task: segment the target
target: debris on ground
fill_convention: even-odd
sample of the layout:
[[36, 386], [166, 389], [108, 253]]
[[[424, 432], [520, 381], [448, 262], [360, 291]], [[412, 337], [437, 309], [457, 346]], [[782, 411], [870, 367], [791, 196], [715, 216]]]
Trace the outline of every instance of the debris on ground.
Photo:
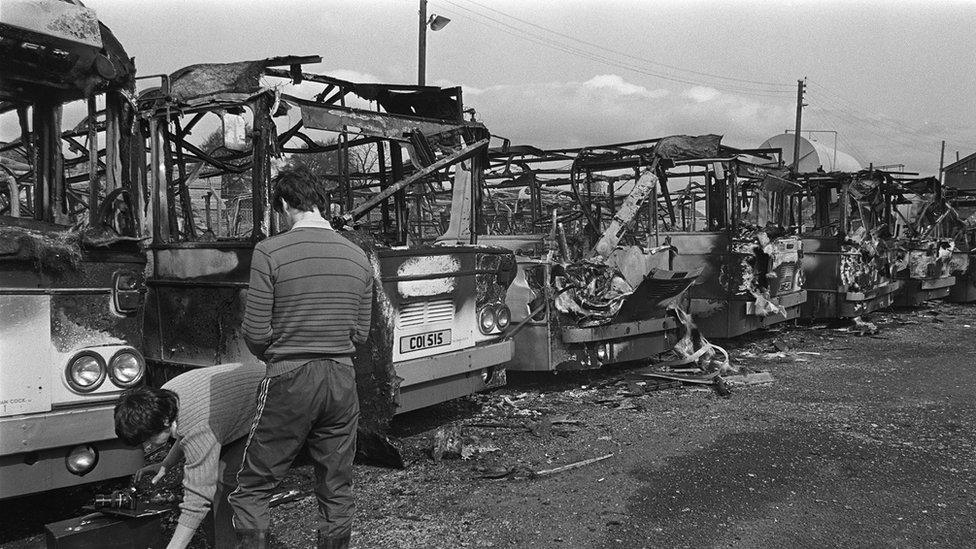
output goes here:
[[463, 445], [461, 452], [461, 460], [469, 460], [480, 454], [496, 452], [500, 451], [499, 447], [489, 444], [473, 444], [469, 445]]
[[433, 437], [430, 452], [431, 456], [436, 463], [444, 459], [460, 459], [462, 456], [463, 444], [460, 426], [452, 424], [437, 429]]
[[781, 352], [790, 352], [790, 347], [786, 342], [781, 339], [775, 339], [771, 342], [774, 348]]
[[523, 465], [497, 466], [488, 467], [484, 466], [479, 466], [474, 468], [480, 478], [491, 479], [495, 480], [509, 477], [516, 478], [532, 478], [548, 476], [583, 467], [602, 461], [606, 460], [614, 456], [614, 452], [601, 456], [587, 459], [574, 462], [553, 468], [539, 470]]
[[871, 322], [865, 321], [859, 316], [853, 318], [854, 326], [850, 328], [851, 332], [861, 336], [877, 334], [879, 330], [877, 325]]
[[558, 467], [550, 469], [538, 471], [535, 472], [535, 476], [546, 476], [578, 468], [611, 458], [615, 455], [612, 453], [606, 455], [594, 458], [579, 461]]

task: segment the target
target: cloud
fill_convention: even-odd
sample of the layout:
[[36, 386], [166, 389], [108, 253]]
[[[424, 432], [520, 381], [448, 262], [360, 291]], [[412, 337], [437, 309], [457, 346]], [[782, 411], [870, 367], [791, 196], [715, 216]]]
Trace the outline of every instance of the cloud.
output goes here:
[[510, 138], [513, 142], [548, 147], [565, 147], [611, 143], [670, 135], [715, 133], [725, 135], [724, 142], [733, 146], [753, 147], [782, 130], [793, 118], [792, 104], [786, 101], [781, 104], [763, 102], [761, 98], [746, 97], [703, 87], [664, 89], [650, 89], [613, 74], [602, 74], [583, 81], [528, 83], [496, 85], [483, 88], [464, 88], [465, 106], [475, 108], [479, 117], [494, 134]]
[[371, 73], [362, 72], [350, 69], [339, 68], [323, 69], [320, 73], [336, 78], [353, 82], [362, 83], [381, 82], [385, 80]]
[[693, 100], [700, 103], [710, 101], [722, 95], [719, 91], [710, 87], [696, 86], [685, 91], [684, 95]]
[[652, 98], [660, 98], [668, 95], [669, 91], [665, 89], [658, 89], [650, 91], [645, 87], [627, 82], [620, 76], [613, 74], [606, 74], [604, 75], [598, 75], [582, 83], [582, 87], [594, 90], [613, 92], [619, 95], [631, 95]]

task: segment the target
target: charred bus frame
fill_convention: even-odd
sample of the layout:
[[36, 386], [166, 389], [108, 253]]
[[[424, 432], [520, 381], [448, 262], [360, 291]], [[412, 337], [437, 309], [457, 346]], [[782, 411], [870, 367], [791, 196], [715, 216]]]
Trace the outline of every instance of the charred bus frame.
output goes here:
[[[593, 239], [580, 237], [591, 218], [583, 209], [594, 205], [594, 180], [587, 178], [584, 202], [576, 168], [586, 149], [543, 150], [527, 146], [511, 146], [507, 143], [492, 151], [492, 169], [487, 175], [484, 220], [478, 227], [480, 240], [515, 250], [520, 270], [507, 299], [518, 331], [514, 333], [519, 352], [509, 367], [513, 369], [543, 371], [596, 368], [612, 364], [647, 359], [671, 349], [679, 338], [679, 322], [667, 309], [680, 301], [699, 273], [670, 271], [668, 247], [653, 244], [651, 236], [655, 233], [653, 186], [647, 183], [655, 177], [655, 167], [625, 166], [625, 175], [599, 177], [609, 193], [603, 191], [607, 222], [618, 214], [630, 217], [626, 227], [602, 227], [612, 242], [599, 247]], [[627, 193], [616, 188], [627, 177], [639, 182], [645, 190]]]
[[839, 172], [800, 175], [805, 203], [802, 233], [804, 250], [804, 268], [809, 297], [803, 309], [803, 317], [813, 319], [852, 318], [885, 308], [893, 304], [902, 284], [895, 276], [897, 253], [892, 241], [894, 232], [891, 193], [884, 193], [879, 208], [859, 208], [858, 199], [862, 196], [858, 190], [859, 175]]
[[[458, 181], [471, 186], [480, 186], [488, 134], [483, 125], [463, 121], [460, 88], [355, 83], [302, 71], [302, 64], [319, 62], [319, 57], [282, 57], [245, 63], [189, 66], [163, 79], [161, 88], [140, 93], [141, 116], [150, 141], [153, 243], [146, 328], [146, 359], [163, 378], [188, 368], [249, 359], [240, 331], [253, 242], [282, 230], [270, 203], [272, 163], [304, 161], [323, 180], [323, 192], [333, 195], [331, 217], [334, 225], [367, 251], [374, 263], [377, 289], [370, 338], [354, 358], [366, 425], [382, 429], [393, 414], [408, 411], [505, 383], [505, 364], [513, 355], [513, 344], [494, 323], [503, 315], [505, 292], [514, 273], [514, 256], [505, 250], [477, 245], [476, 235], [463, 244], [435, 246], [416, 244], [408, 230], [410, 198], [423, 194], [433, 174], [452, 168]], [[208, 149], [190, 140], [192, 130], [206, 118], [219, 118], [220, 134]], [[352, 169], [349, 157], [370, 148], [370, 165]], [[313, 89], [308, 99], [282, 92], [282, 87], [297, 84]], [[278, 127], [289, 109], [300, 111], [300, 118]], [[346, 101], [375, 103], [375, 110], [346, 105]], [[478, 219], [477, 203], [470, 204], [472, 219]]]
[[946, 223], [945, 234], [954, 240], [955, 246], [949, 272], [957, 279], [950, 291], [947, 301], [959, 303], [970, 303], [976, 301], [976, 234], [976, 220], [973, 216], [976, 212], [976, 193], [970, 190], [950, 188], [945, 190], [947, 206], [952, 209], [952, 213]]
[[[659, 165], [647, 227], [655, 245], [665, 245], [671, 249], [668, 269], [687, 272], [700, 271], [698, 279], [689, 290], [689, 310], [705, 336], [717, 338], [729, 338], [798, 317], [800, 305], [806, 300], [801, 270], [802, 246], [796, 235], [799, 202], [796, 195], [799, 186], [788, 179], [779, 157], [780, 149], [738, 149], [721, 145], [721, 136], [675, 136], [688, 142], [687, 150], [661, 155], [665, 160]], [[595, 175], [606, 170], [635, 169], [649, 166], [654, 158], [647, 153], [661, 140], [647, 140], [589, 149], [582, 152], [574, 165], [577, 187], [586, 182], [586, 193], [578, 192], [590, 225], [596, 227], [612, 223], [602, 211], [589, 189]], [[685, 180], [683, 188], [671, 183], [676, 180]]]
[[914, 307], [919, 306], [926, 301], [946, 298], [957, 281], [951, 272], [954, 247], [953, 239], [945, 235], [946, 220], [954, 212], [945, 199], [940, 181], [934, 177], [921, 177], [916, 173], [883, 171], [870, 169], [858, 174], [862, 179], [877, 181], [886, 204], [890, 204], [898, 253], [895, 276], [902, 282], [901, 290], [896, 299], [896, 305]]

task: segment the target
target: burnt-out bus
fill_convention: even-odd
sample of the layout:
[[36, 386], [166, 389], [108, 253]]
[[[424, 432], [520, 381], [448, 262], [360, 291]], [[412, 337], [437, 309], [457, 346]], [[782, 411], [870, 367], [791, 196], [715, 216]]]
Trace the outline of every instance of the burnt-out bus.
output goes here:
[[957, 303], [967, 303], [976, 302], [976, 242], [976, 194], [972, 190], [951, 188], [946, 190], [946, 206], [951, 211], [943, 223], [944, 235], [953, 239], [954, 247], [953, 254], [950, 264], [950, 272], [956, 280], [946, 300]]
[[[895, 277], [902, 283], [895, 305], [915, 307], [926, 301], [947, 298], [956, 281], [952, 273], [953, 256], [956, 250], [954, 238], [946, 233], [947, 219], [955, 212], [944, 199], [939, 179], [932, 177], [921, 177], [915, 173], [893, 172], [871, 169], [858, 173], [856, 178], [866, 196], [876, 193], [881, 197], [880, 202], [890, 207], [894, 243], [897, 253], [895, 265]], [[878, 199], [870, 202], [861, 197], [857, 207], [878, 209]]]
[[862, 183], [862, 173], [833, 172], [804, 174], [798, 177], [803, 187], [801, 229], [804, 251], [804, 268], [808, 298], [803, 309], [803, 317], [813, 319], [855, 318], [892, 305], [903, 282], [895, 277], [898, 254], [894, 239], [893, 211], [896, 206], [888, 193], [883, 194], [874, 186]]
[[[505, 364], [513, 357], [513, 343], [502, 336], [510, 318], [504, 300], [515, 271], [514, 255], [507, 250], [479, 245], [475, 238], [441, 245], [424, 244], [411, 229], [424, 216], [423, 199], [439, 172], [451, 172], [458, 183], [479, 186], [487, 159], [488, 132], [481, 124], [464, 121], [460, 88], [362, 84], [302, 71], [302, 65], [321, 61], [316, 57], [285, 57], [249, 62], [189, 66], [161, 80], [159, 87], [139, 93], [140, 119], [149, 138], [152, 244], [144, 349], [154, 384], [187, 369], [251, 359], [242, 339], [241, 325], [253, 244], [283, 230], [270, 202], [272, 176], [284, 165], [301, 163], [317, 175], [332, 204], [328, 216], [334, 227], [366, 250], [374, 265], [376, 287], [371, 334], [354, 359], [366, 425], [382, 428], [393, 414], [406, 412], [505, 383]], [[477, 202], [465, 205], [477, 219]]]
[[[802, 270], [803, 248], [797, 234], [797, 186], [782, 166], [779, 149], [739, 149], [723, 145], [719, 135], [676, 136], [673, 148], [681, 148], [662, 164], [656, 195], [661, 227], [657, 236], [672, 248], [672, 268], [681, 271], [700, 269], [702, 274], [689, 290], [689, 311], [704, 335], [713, 338], [729, 338], [798, 318], [800, 307], [806, 300]], [[643, 156], [638, 146], [623, 154], [633, 157]]]
[[[588, 226], [615, 233], [626, 225], [642, 231], [649, 246], [666, 246], [669, 271], [700, 273], [688, 290], [688, 309], [702, 333], [711, 338], [729, 338], [799, 317], [799, 306], [806, 300], [802, 269], [802, 245], [797, 235], [798, 184], [788, 179], [777, 149], [738, 149], [722, 145], [720, 135], [679, 136], [581, 149], [574, 160], [571, 178], [574, 192], [582, 203], [596, 205], [582, 209]], [[620, 219], [614, 209], [603, 206], [608, 199], [611, 205], [619, 194], [633, 195], [635, 191], [649, 194], [650, 209], [629, 219]], [[605, 235], [591, 233], [587, 237], [599, 248]], [[621, 170], [637, 170], [628, 178], [621, 179]], [[615, 180], [622, 182], [617, 188], [607, 183]], [[642, 173], [651, 178], [642, 184]]]
[[[587, 369], [634, 361], [645, 361], [673, 348], [681, 333], [679, 317], [670, 310], [687, 298], [686, 291], [701, 270], [673, 271], [670, 249], [657, 237], [655, 167], [641, 164], [636, 158], [609, 158], [607, 163], [598, 162], [592, 149], [577, 148], [550, 150], [504, 144], [492, 150], [492, 166], [487, 176], [485, 205], [478, 240], [514, 250], [520, 269], [507, 298], [516, 328], [513, 334], [519, 351], [509, 369], [536, 371]], [[595, 180], [583, 174], [607, 170]], [[653, 157], [653, 141], [647, 152]]]
[[125, 51], [92, 11], [79, 4], [52, 0], [3, 0], [0, 19], [0, 128], [16, 128], [14, 135], [0, 135], [0, 499], [127, 475], [142, 465], [142, 450], [124, 447], [115, 437], [112, 410], [118, 393], [143, 381], [145, 366], [141, 350], [144, 255], [139, 247], [140, 227], [134, 214], [142, 195], [132, 187], [129, 126], [134, 113], [126, 97], [132, 92], [134, 69]]

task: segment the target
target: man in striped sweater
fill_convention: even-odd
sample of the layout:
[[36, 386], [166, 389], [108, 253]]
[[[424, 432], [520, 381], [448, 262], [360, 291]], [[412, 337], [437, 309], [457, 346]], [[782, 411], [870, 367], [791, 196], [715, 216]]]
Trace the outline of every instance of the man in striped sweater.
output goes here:
[[232, 521], [232, 511], [226, 499], [229, 493], [236, 488], [236, 473], [240, 468], [244, 446], [254, 412], [257, 389], [265, 374], [263, 366], [253, 363], [249, 364], [228, 364], [192, 370], [174, 378], [159, 388], [140, 387], [123, 393], [117, 401], [114, 414], [117, 435], [123, 442], [132, 446], [146, 445], [160, 446], [172, 438], [176, 441], [163, 461], [140, 469], [136, 474], [155, 473], [151, 483], [157, 482], [184, 457], [183, 481], [184, 494], [177, 526], [168, 548], [182, 549], [188, 545], [195, 531], [211, 509], [213, 513], [213, 545], [219, 549], [234, 547], [236, 539]]
[[356, 344], [365, 343], [369, 331], [373, 292], [373, 269], [362, 249], [336, 233], [320, 213], [328, 210], [328, 199], [319, 190], [315, 177], [306, 169], [283, 169], [275, 179], [273, 206], [283, 214], [291, 230], [258, 243], [254, 249], [243, 327], [245, 340], [253, 353], [267, 363], [267, 376], [260, 386], [256, 412], [238, 478], [238, 487], [229, 498], [235, 512], [235, 527], [242, 547], [265, 547], [269, 524], [268, 503], [273, 491], [306, 441], [315, 466], [318, 507], [318, 548], [348, 548], [353, 520], [352, 465], [355, 453], [359, 408], [352, 357]]

